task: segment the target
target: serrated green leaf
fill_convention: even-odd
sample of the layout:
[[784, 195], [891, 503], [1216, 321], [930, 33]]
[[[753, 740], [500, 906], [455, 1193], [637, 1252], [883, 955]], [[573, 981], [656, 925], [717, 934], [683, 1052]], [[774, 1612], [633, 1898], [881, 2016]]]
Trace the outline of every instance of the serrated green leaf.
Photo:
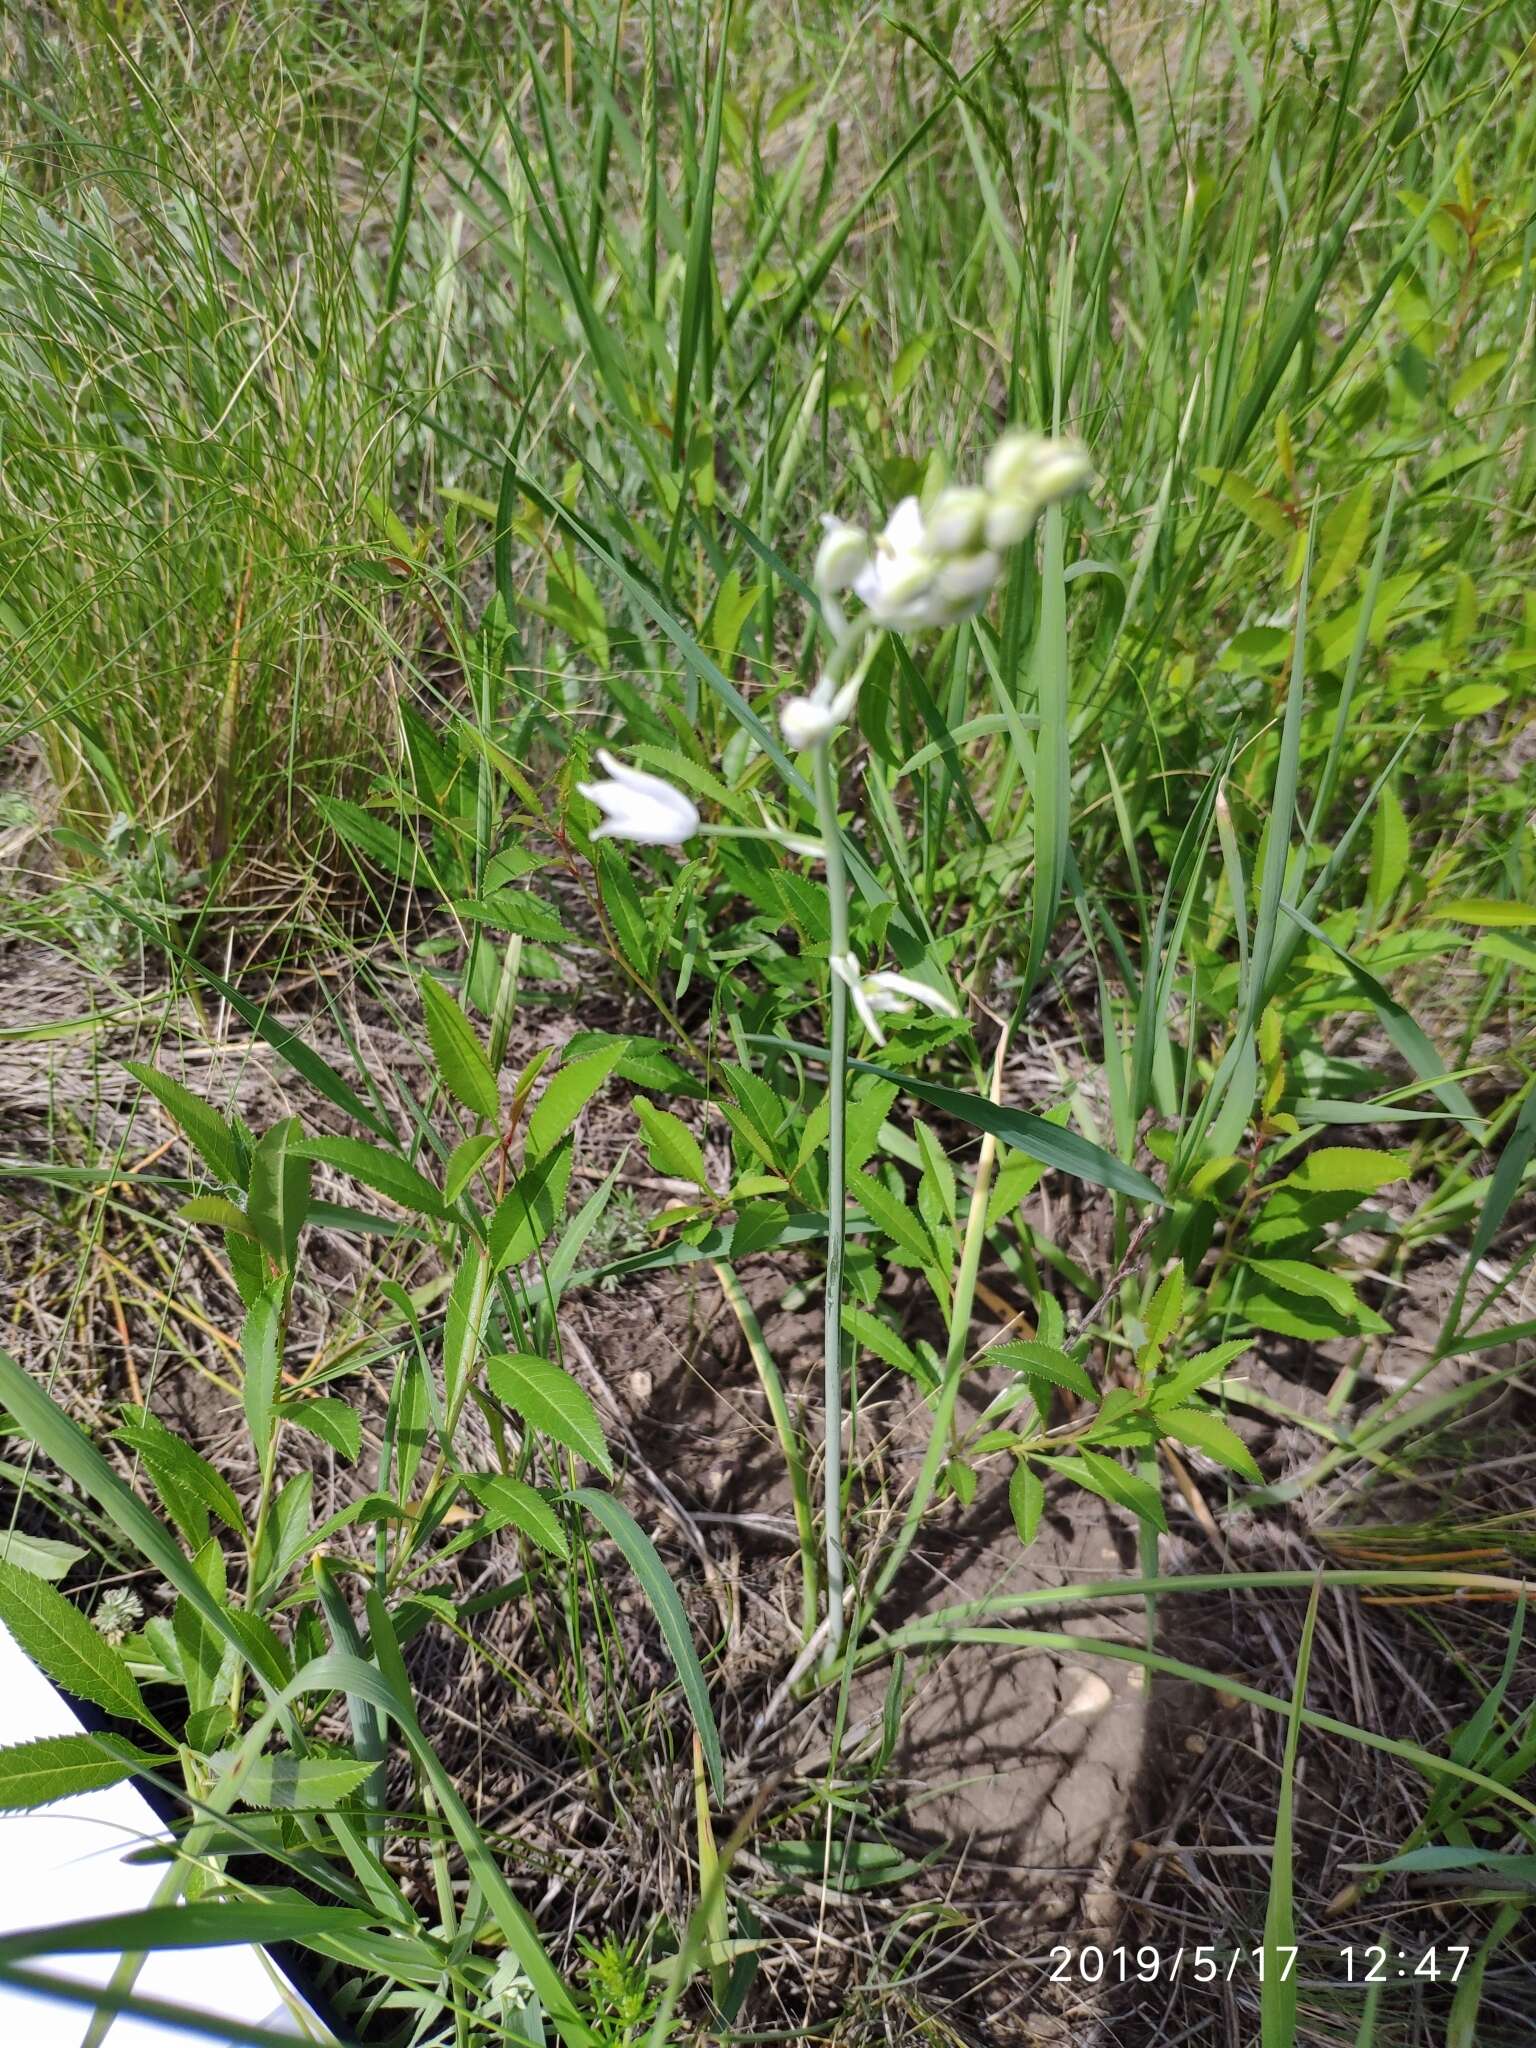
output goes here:
[[1402, 1151], [1382, 1151], [1361, 1147], [1322, 1147], [1308, 1154], [1298, 1169], [1278, 1184], [1318, 1193], [1354, 1192], [1365, 1194], [1403, 1178], [1408, 1170], [1411, 1155]]
[[981, 1354], [979, 1363], [989, 1367], [1000, 1365], [1041, 1378], [1090, 1400], [1098, 1400], [1097, 1390], [1083, 1366], [1057, 1348], [1033, 1339], [1009, 1341], [990, 1347]]
[[495, 1134], [487, 1133], [468, 1137], [455, 1146], [447, 1162], [444, 1172], [443, 1200], [446, 1206], [453, 1206], [465, 1190], [481, 1162], [497, 1143]]
[[405, 1159], [384, 1147], [362, 1139], [322, 1136], [298, 1139], [291, 1148], [300, 1157], [329, 1164], [411, 1212], [435, 1218], [443, 1214], [443, 1197], [432, 1183]]
[[278, 1404], [278, 1412], [283, 1418], [322, 1440], [340, 1453], [350, 1462], [355, 1462], [361, 1451], [361, 1420], [355, 1410], [341, 1398], [330, 1396], [314, 1396], [309, 1398], [284, 1400]]
[[641, 1037], [588, 1031], [575, 1034], [565, 1046], [565, 1058], [571, 1061], [616, 1043], [621, 1050], [614, 1071], [615, 1075], [635, 1086], [670, 1096], [702, 1097], [706, 1092], [697, 1079], [685, 1071], [658, 1041]]
[[143, 1062], [124, 1061], [124, 1068], [158, 1100], [218, 1180], [243, 1192], [251, 1165], [242, 1138], [227, 1118], [187, 1088]]
[[1167, 1534], [1167, 1524], [1157, 1489], [1109, 1456], [1084, 1448], [1071, 1457], [1053, 1460], [1053, 1469], [1068, 1479], [1114, 1504], [1127, 1508], [1162, 1533]]
[[146, 1753], [118, 1736], [84, 1733], [52, 1735], [0, 1749], [0, 1812], [28, 1811], [116, 1784], [142, 1770], [164, 1764], [174, 1758]]
[[1465, 923], [1480, 927], [1499, 928], [1536, 926], [1536, 906], [1492, 898], [1461, 898], [1443, 901], [1427, 907], [1427, 914], [1439, 920]]
[[341, 840], [399, 879], [410, 881], [421, 864], [415, 849], [394, 826], [375, 814], [348, 800], [320, 795], [314, 799], [318, 810]]
[[607, 1079], [623, 1054], [621, 1046], [610, 1046], [584, 1058], [561, 1066], [549, 1079], [529, 1119], [527, 1130], [526, 1157], [531, 1161], [550, 1153], [571, 1128], [583, 1109]]
[[1285, 1292], [1324, 1301], [1340, 1315], [1355, 1318], [1361, 1314], [1362, 1307], [1354, 1288], [1345, 1275], [1299, 1259], [1249, 1259], [1248, 1266], [1271, 1284]]
[[1350, 578], [1358, 564], [1370, 531], [1374, 492], [1374, 482], [1369, 477], [1345, 494], [1323, 522], [1318, 544], [1319, 568], [1313, 595], [1320, 601]]
[[648, 1156], [659, 1174], [673, 1178], [681, 1178], [709, 1193], [708, 1173], [696, 1135], [675, 1114], [659, 1107], [642, 1096], [636, 1096], [632, 1106], [645, 1134]]
[[721, 1746], [708, 1691], [682, 1602], [651, 1539], [613, 1495], [586, 1488], [576, 1490], [571, 1497], [583, 1506], [617, 1543], [649, 1600], [691, 1709], [717, 1802], [724, 1804], [725, 1788]]
[[1043, 1482], [1025, 1459], [1015, 1465], [1009, 1484], [1009, 1506], [1020, 1541], [1026, 1548], [1034, 1541], [1044, 1509], [1045, 1495]]
[[1196, 471], [1200, 481], [1217, 490], [1268, 537], [1287, 543], [1294, 537], [1294, 529], [1283, 504], [1261, 491], [1239, 472], [1212, 467], [1202, 467]]
[[1146, 1319], [1148, 1343], [1161, 1349], [1176, 1330], [1183, 1313], [1184, 1291], [1184, 1270], [1182, 1264], [1175, 1264], [1159, 1285], [1148, 1308]]
[[538, 1430], [585, 1459], [611, 1480], [614, 1473], [606, 1441], [589, 1396], [560, 1366], [530, 1353], [494, 1355], [487, 1363], [487, 1379], [493, 1393]]
[[[1381, 789], [1372, 821], [1371, 854], [1367, 885], [1367, 899], [1378, 914], [1386, 909], [1395, 897], [1407, 870], [1411, 844], [1408, 822], [1401, 803], [1392, 787], [1388, 785]], [[1441, 706], [1455, 716], [1458, 708], [1443, 699]]]
[[860, 1172], [850, 1172], [847, 1177], [849, 1190], [875, 1224], [891, 1241], [898, 1251], [925, 1267], [933, 1267], [936, 1255], [932, 1244], [909, 1208], [895, 1198], [883, 1184], [873, 1176]]
[[544, 1496], [533, 1487], [504, 1475], [482, 1474], [464, 1474], [462, 1482], [484, 1511], [491, 1531], [511, 1525], [549, 1553], [563, 1560], [569, 1557], [569, 1543], [560, 1520]]
[[489, 1231], [489, 1249], [493, 1269], [499, 1272], [530, 1257], [553, 1231], [563, 1214], [573, 1155], [569, 1141], [551, 1151], [516, 1176], [494, 1213]]
[[1158, 1427], [1162, 1433], [1206, 1453], [1218, 1463], [1256, 1482], [1261, 1476], [1252, 1455], [1235, 1431], [1210, 1408], [1185, 1406], [1159, 1407], [1155, 1410]]
[[259, 1140], [252, 1158], [245, 1214], [250, 1226], [270, 1259], [287, 1275], [294, 1271], [300, 1234], [309, 1205], [311, 1170], [309, 1161], [297, 1150], [302, 1134], [297, 1118], [290, 1117], [273, 1126]]
[[534, 944], [556, 945], [573, 943], [573, 935], [552, 910], [529, 891], [510, 888], [490, 889], [481, 900], [460, 901], [455, 908], [467, 922], [480, 924], [496, 931], [518, 936]]
[[843, 1329], [862, 1347], [885, 1363], [918, 1379], [924, 1377], [918, 1358], [898, 1333], [876, 1315], [854, 1304], [844, 1304], [841, 1315]]
[[500, 1098], [496, 1078], [475, 1031], [456, 999], [432, 976], [423, 976], [420, 983], [427, 1033], [439, 1074], [449, 1093], [468, 1111], [494, 1125], [500, 1117]]
[[216, 1195], [201, 1195], [190, 1199], [179, 1206], [175, 1213], [177, 1220], [191, 1224], [210, 1224], [232, 1234], [255, 1241], [255, 1231], [246, 1213], [228, 1197]]
[[1164, 1405], [1179, 1406], [1189, 1394], [1224, 1372], [1229, 1365], [1252, 1348], [1250, 1339], [1244, 1338], [1225, 1342], [1210, 1351], [1188, 1359], [1154, 1386], [1151, 1400], [1155, 1411]]
[[[374, 1769], [373, 1763], [347, 1758], [325, 1757], [299, 1757], [289, 1754], [257, 1756], [240, 1775], [238, 1797], [240, 1804], [271, 1810], [294, 1811], [326, 1810], [337, 1806], [360, 1790]], [[216, 1774], [227, 1778], [240, 1752], [230, 1750], [209, 1759]]]
[[[125, 1406], [124, 1423], [115, 1436], [140, 1456], [164, 1499], [169, 1488], [215, 1514], [233, 1531], [243, 1536], [247, 1525], [238, 1498], [216, 1469], [187, 1443], [144, 1407]], [[184, 1526], [183, 1531], [197, 1546], [206, 1540], [206, 1523], [196, 1535]], [[183, 1518], [173, 1512], [180, 1526]]]
[[452, 1283], [445, 1315], [443, 1353], [444, 1388], [449, 1413], [458, 1414], [466, 1388], [472, 1383], [489, 1316], [492, 1263], [487, 1255], [471, 1240], [467, 1244]]
[[242, 1397], [248, 1428], [259, 1460], [265, 1460], [273, 1433], [275, 1408], [280, 1382], [280, 1355], [282, 1290], [280, 1285], [265, 1290], [247, 1314], [242, 1335], [244, 1370]]
[[59, 1687], [116, 1715], [160, 1732], [121, 1653], [104, 1639], [71, 1601], [43, 1580], [9, 1562], [0, 1562], [0, 1617], [20, 1647]]
[[595, 863], [603, 906], [624, 957], [642, 980], [648, 979], [651, 965], [652, 933], [645, 906], [624, 858], [610, 841], [604, 840], [594, 847]]

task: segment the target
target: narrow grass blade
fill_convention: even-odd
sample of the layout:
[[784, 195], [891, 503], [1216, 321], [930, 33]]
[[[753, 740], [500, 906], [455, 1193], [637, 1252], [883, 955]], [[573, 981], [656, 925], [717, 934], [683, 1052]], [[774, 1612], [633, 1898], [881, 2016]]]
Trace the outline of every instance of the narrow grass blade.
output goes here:
[[1264, 1929], [1264, 1962], [1261, 1987], [1261, 2048], [1293, 2048], [1298, 2004], [1292, 1862], [1294, 1845], [1294, 1778], [1312, 1645], [1322, 1585], [1315, 1581], [1304, 1620], [1297, 1657], [1292, 1704], [1284, 1746]]
[[717, 1803], [725, 1800], [724, 1770], [720, 1742], [706, 1683], [682, 1602], [652, 1541], [613, 1494], [580, 1487], [570, 1497], [587, 1510], [620, 1548], [650, 1602], [689, 1704], [708, 1766], [711, 1784]]

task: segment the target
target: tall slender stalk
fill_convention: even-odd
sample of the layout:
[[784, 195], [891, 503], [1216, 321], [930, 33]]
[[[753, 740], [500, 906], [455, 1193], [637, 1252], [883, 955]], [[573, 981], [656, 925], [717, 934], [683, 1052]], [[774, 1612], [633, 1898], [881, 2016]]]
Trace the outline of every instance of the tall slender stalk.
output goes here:
[[[828, 1245], [824, 1300], [824, 1476], [826, 1571], [829, 1627], [824, 1657], [828, 1664], [839, 1655], [844, 1628], [845, 1571], [842, 1531], [842, 1344], [841, 1311], [846, 1219], [846, 1072], [849, 990], [835, 971], [830, 978], [830, 1027], [828, 1169]], [[815, 748], [813, 780], [825, 858], [832, 958], [849, 955], [848, 884], [840, 837], [831, 738]]]

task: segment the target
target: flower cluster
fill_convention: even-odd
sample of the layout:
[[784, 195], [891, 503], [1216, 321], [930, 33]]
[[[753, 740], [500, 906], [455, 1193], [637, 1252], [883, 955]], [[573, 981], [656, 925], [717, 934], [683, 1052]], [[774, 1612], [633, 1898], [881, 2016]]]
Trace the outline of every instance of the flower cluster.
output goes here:
[[[1092, 471], [1083, 445], [1018, 430], [1004, 435], [988, 457], [981, 486], [951, 485], [940, 490], [926, 507], [911, 495], [896, 505], [881, 533], [872, 540], [860, 528], [830, 519], [816, 559], [815, 582], [824, 603], [851, 589], [877, 624], [898, 631], [946, 626], [979, 611], [1000, 575], [1003, 554], [1024, 539], [1045, 507], [1083, 487]], [[842, 617], [834, 608], [834, 631]]]
[[[837, 599], [849, 589], [862, 602], [869, 626], [897, 631], [942, 627], [972, 615], [982, 607], [1001, 574], [1004, 554], [1026, 538], [1043, 509], [1085, 486], [1092, 470], [1082, 443], [1011, 429], [990, 451], [979, 486], [946, 485], [924, 506], [914, 495], [902, 499], [873, 540], [862, 528], [828, 517], [814, 567], [814, 584], [837, 643], [833, 663], [809, 695], [781, 699], [777, 710], [784, 737], [797, 751], [822, 746], [851, 717], [863, 676], [862, 666], [844, 680], [840, 674], [856, 640]], [[577, 787], [604, 815], [592, 838], [617, 837], [640, 845], [679, 846], [700, 830], [700, 815], [693, 800], [661, 778], [624, 764], [602, 749], [597, 755], [608, 779]], [[855, 989], [855, 1006], [878, 1038], [878, 1032]]]

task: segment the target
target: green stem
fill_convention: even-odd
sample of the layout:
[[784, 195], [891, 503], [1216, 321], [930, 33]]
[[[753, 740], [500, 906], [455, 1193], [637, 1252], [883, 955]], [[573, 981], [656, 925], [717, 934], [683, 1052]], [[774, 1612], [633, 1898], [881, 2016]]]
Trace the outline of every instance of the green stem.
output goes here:
[[[846, 1213], [846, 1075], [849, 990], [835, 971], [830, 978], [830, 1028], [828, 1173], [828, 1243], [824, 1307], [824, 1476], [826, 1573], [829, 1627], [824, 1659], [829, 1664], [837, 1658], [843, 1638], [845, 1573], [842, 1526], [842, 1346], [841, 1315]], [[825, 857], [832, 957], [836, 959], [849, 953], [848, 883], [841, 842], [831, 744], [828, 740], [814, 750], [814, 786]]]

